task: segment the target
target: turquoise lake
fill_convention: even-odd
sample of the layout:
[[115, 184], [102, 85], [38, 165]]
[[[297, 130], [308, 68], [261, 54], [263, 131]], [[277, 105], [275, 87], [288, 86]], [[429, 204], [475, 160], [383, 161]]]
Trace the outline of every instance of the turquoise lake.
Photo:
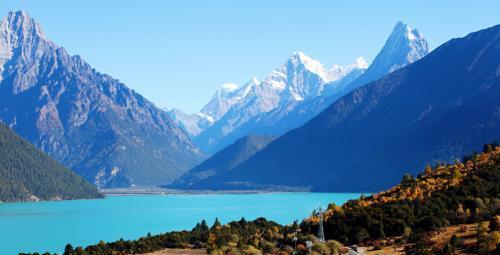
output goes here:
[[233, 220], [238, 220], [242, 217], [251, 220], [261, 216], [282, 224], [288, 224], [308, 216], [312, 210], [321, 206], [325, 208], [328, 204], [333, 202], [339, 205], [350, 199], [358, 198], [361, 194], [331, 193], [271, 193], [267, 194], [243, 194], [239, 195], [227, 194], [185, 195], [148, 195], [126, 196], [110, 196], [100, 200], [88, 200], [45, 202], [13, 203], [0, 204], [0, 255], [16, 254], [20, 252], [62, 252], [66, 244], [70, 243], [74, 246], [84, 246], [102, 241], [114, 241], [121, 238], [128, 239], [135, 239], [145, 235], [149, 232], [155, 234], [173, 230], [191, 229], [196, 223], [204, 219], [211, 225], [217, 216], [223, 223]]

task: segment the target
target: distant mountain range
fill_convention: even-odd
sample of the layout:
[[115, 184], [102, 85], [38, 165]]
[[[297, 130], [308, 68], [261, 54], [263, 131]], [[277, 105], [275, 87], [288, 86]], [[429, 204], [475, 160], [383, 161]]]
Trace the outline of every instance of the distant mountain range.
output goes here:
[[80, 199], [101, 198], [102, 196], [93, 185], [89, 183], [73, 172], [60, 164], [17, 135], [5, 125], [0, 122], [0, 202], [9, 202], [70, 199]]
[[43, 33], [40, 24], [22, 11], [9, 13], [0, 24], [0, 119], [27, 140], [99, 187], [119, 187], [156, 185], [171, 182], [203, 159], [204, 155], [191, 141], [187, 133], [172, 120], [167, 113], [159, 109], [153, 104], [112, 77], [98, 72], [89, 65], [79, 56], [70, 56], [65, 49], [50, 41]]
[[[356, 89], [337, 100], [318, 115], [304, 125], [281, 136], [253, 156], [230, 171], [201, 180], [197, 185], [213, 189], [251, 189], [257, 187], [282, 185], [294, 187], [301, 186], [317, 191], [378, 191], [398, 183], [400, 176], [408, 170], [423, 168], [425, 164], [452, 160], [478, 149], [484, 144], [500, 138], [500, 24], [459, 39], [452, 39], [415, 63], [397, 70], [382, 78]], [[422, 51], [416, 55], [411, 55], [408, 61], [417, 59], [426, 52]], [[414, 34], [414, 30], [402, 29], [397, 25], [395, 30]], [[384, 70], [389, 71], [400, 66], [385, 65]], [[382, 57], [380, 53], [373, 65]], [[365, 74], [372, 73], [368, 69]], [[378, 67], [373, 73], [378, 73]]]
[[[100, 188], [167, 185], [185, 189], [259, 189], [269, 187], [289, 187], [319, 191], [377, 191], [393, 185], [406, 169], [417, 169], [427, 163], [453, 159], [500, 137], [499, 54], [499, 26], [471, 34], [464, 38], [451, 40], [429, 54], [428, 44], [421, 33], [398, 21], [383, 47], [370, 66], [360, 57], [353, 64], [328, 68], [301, 52], [295, 52], [279, 67], [262, 80], [253, 77], [244, 85], [224, 84], [197, 114], [186, 114], [176, 108], [165, 112], [112, 77], [98, 72], [78, 56], [71, 56], [44, 35], [40, 25], [23, 11], [9, 13], [0, 24], [0, 120], [22, 137]], [[214, 155], [204, 161], [205, 153]]]
[[200, 182], [200, 181], [213, 176], [229, 172], [243, 162], [265, 147], [277, 137], [266, 135], [260, 135], [250, 134], [236, 141], [232, 144], [223, 149], [189, 171], [174, 182], [169, 188], [188, 189], [196, 189], [198, 190], [205, 188], [201, 186], [197, 186]]
[[294, 52], [284, 64], [272, 72], [263, 81], [253, 78], [240, 89], [236, 85], [226, 84], [215, 93], [211, 100], [199, 113], [188, 115], [175, 108], [169, 112], [181, 127], [190, 133], [196, 145], [208, 153], [214, 153], [238, 139], [250, 133], [280, 135], [303, 124], [320, 112], [335, 100], [356, 88], [387, 74], [419, 59], [428, 53], [428, 45], [421, 33], [398, 21], [384, 46], [368, 69], [364, 58], [358, 58], [354, 64], [343, 66], [335, 65], [328, 70], [319, 62], [300, 52]]

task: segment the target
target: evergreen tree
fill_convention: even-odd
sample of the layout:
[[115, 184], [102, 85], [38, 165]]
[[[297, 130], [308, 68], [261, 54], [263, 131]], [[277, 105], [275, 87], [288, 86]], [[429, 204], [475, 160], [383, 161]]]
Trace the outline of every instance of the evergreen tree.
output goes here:
[[492, 144], [485, 144], [483, 147], [483, 152], [485, 153], [489, 153], [493, 151], [493, 147]]
[[403, 178], [402, 176], [401, 185], [403, 187], [410, 187], [415, 183], [415, 179], [412, 175], [407, 173], [408, 174], [404, 174]]
[[219, 229], [222, 225], [218, 218], [216, 217], [215, 221], [211, 229]]
[[75, 254], [72, 252], [74, 252], [73, 248], [71, 244], [68, 244], [65, 246], [64, 253], [62, 254], [67, 255], [71, 255]]
[[201, 223], [201, 230], [205, 232], [209, 230], [209, 228], [207, 222], [203, 219]]
[[247, 222], [245, 218], [243, 217], [242, 217], [239, 222], [241, 226], [246, 226]]

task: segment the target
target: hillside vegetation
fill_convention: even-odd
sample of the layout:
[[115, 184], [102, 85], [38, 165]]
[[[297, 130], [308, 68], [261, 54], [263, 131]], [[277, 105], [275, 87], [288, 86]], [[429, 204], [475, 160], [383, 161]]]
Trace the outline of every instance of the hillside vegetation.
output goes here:
[[[167, 248], [206, 248], [210, 254], [291, 254], [295, 251], [299, 254], [307, 254], [306, 241], [313, 241], [312, 254], [337, 254], [348, 251], [342, 244], [366, 244], [394, 236], [399, 243], [408, 243], [406, 254], [451, 254], [443, 250], [435, 251], [422, 242], [429, 233], [454, 224], [489, 222], [489, 231], [482, 230], [475, 245], [467, 246], [468, 254], [492, 254], [500, 241], [498, 232], [500, 208], [500, 147], [493, 145], [486, 145], [483, 153], [464, 157], [463, 161], [450, 164], [428, 167], [415, 178], [410, 175], [405, 175], [400, 184], [386, 191], [366, 197], [350, 201], [341, 206], [330, 204], [324, 214], [324, 230], [327, 241], [323, 243], [317, 241], [316, 236], [318, 232], [318, 214], [313, 212], [312, 216], [302, 221], [300, 225], [296, 222], [285, 226], [260, 218], [253, 221], [240, 220], [222, 224], [217, 220], [210, 228], [204, 220], [189, 231], [177, 231], [156, 235], [151, 235], [132, 241], [121, 240], [108, 243], [103, 242], [83, 248], [78, 246], [75, 250], [70, 244], [66, 248], [66, 254], [131, 254], [152, 252]], [[453, 242], [454, 247], [459, 243], [455, 238]]]
[[[415, 240], [425, 233], [451, 225], [480, 222], [490, 220], [500, 213], [500, 147], [493, 145], [485, 145], [484, 152], [463, 158], [464, 161], [446, 165], [429, 166], [415, 178], [408, 174], [404, 175], [400, 184], [386, 191], [368, 197], [352, 200], [341, 206], [330, 205], [324, 215], [325, 221], [324, 225], [326, 238], [338, 240], [343, 243], [358, 244], [372, 240], [383, 239], [390, 236], [401, 236], [404, 241]], [[304, 231], [314, 233], [317, 228], [318, 217], [312, 217], [303, 221], [301, 227]]]
[[29, 143], [18, 136], [5, 125], [0, 122], [0, 201], [5, 202], [49, 200], [82, 199], [101, 198], [102, 196], [95, 187], [33, 146]]

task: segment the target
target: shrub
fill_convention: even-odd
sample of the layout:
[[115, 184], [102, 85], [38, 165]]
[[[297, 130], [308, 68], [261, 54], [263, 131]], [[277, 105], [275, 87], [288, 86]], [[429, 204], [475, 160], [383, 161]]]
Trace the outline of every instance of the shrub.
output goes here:
[[330, 248], [331, 254], [337, 254], [341, 253], [341, 252], [344, 247], [341, 243], [335, 240], [330, 240], [326, 242], [326, 245]]
[[329, 255], [331, 254], [331, 250], [330, 249], [326, 243], [315, 243], [312, 248], [312, 250], [317, 252], [322, 255]]

